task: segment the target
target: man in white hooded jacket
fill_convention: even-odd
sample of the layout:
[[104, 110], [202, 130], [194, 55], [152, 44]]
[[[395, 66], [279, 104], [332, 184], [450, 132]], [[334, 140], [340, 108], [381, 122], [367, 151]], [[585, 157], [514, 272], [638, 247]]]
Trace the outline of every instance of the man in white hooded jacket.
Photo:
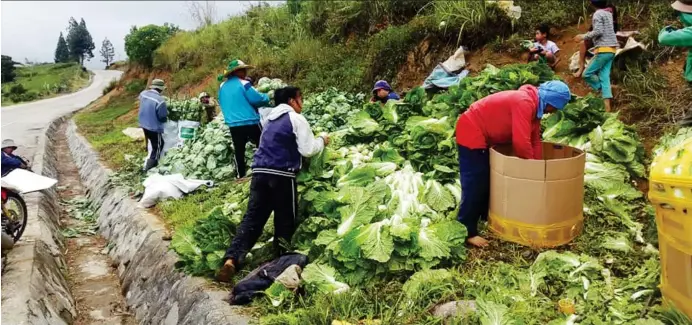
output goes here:
[[225, 261], [217, 277], [219, 281], [228, 282], [237, 269], [242, 263], [247, 253], [256, 243], [270, 215], [274, 212], [274, 249], [277, 256], [284, 252], [284, 243], [289, 243], [296, 228], [297, 210], [297, 196], [296, 175], [300, 170], [303, 157], [311, 157], [321, 152], [329, 140], [326, 135], [315, 137], [306, 119], [300, 114], [302, 110], [302, 97], [300, 89], [295, 87], [286, 87], [275, 91], [275, 100], [278, 106], [261, 111], [263, 129], [259, 147], [253, 159], [250, 195], [247, 211], [225, 256]]

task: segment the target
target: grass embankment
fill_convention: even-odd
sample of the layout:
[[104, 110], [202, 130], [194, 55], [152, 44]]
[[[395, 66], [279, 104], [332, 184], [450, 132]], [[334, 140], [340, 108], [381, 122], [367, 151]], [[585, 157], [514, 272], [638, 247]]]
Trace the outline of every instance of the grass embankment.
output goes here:
[[22, 102], [27, 102], [50, 97], [57, 95], [76, 91], [86, 86], [89, 81], [89, 73], [83, 71], [80, 65], [76, 63], [61, 63], [57, 64], [43, 64], [25, 67], [16, 68], [16, 80], [12, 82], [2, 84], [2, 105], [9, 105]]

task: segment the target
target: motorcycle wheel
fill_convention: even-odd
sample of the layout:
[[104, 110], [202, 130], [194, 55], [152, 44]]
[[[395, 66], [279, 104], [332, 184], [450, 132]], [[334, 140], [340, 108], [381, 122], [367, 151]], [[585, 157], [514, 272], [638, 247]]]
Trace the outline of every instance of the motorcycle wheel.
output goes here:
[[5, 207], [10, 215], [6, 216], [9, 219], [6, 227], [10, 228], [8, 233], [14, 240], [16, 242], [20, 239], [27, 225], [28, 219], [27, 207], [25, 201], [19, 194], [9, 191], [7, 193], [7, 200], [5, 203]]

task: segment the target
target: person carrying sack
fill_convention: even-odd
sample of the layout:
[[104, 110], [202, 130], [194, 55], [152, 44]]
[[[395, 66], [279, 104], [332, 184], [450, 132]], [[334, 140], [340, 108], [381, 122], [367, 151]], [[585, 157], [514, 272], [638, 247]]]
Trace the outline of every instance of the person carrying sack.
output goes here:
[[139, 122], [139, 126], [143, 129], [146, 140], [148, 151], [148, 156], [144, 168], [145, 172], [152, 168], [157, 166], [164, 146], [163, 134], [164, 130], [164, 124], [167, 120], [168, 113], [166, 103], [161, 94], [165, 88], [165, 84], [163, 80], [159, 79], [154, 79], [151, 84], [148, 90], [142, 91], [139, 96], [139, 112], [138, 116]]
[[237, 59], [230, 62], [223, 74], [218, 76], [218, 80], [222, 82], [220, 86], [218, 99], [224, 118], [226, 124], [230, 130], [234, 151], [234, 157], [238, 179], [244, 178], [246, 174], [245, 151], [246, 144], [249, 141], [259, 147], [259, 143], [261, 134], [260, 117], [258, 112], [258, 108], [268, 105], [270, 100], [268, 96], [257, 91], [247, 79], [247, 71], [253, 67], [244, 63], [243, 61]]

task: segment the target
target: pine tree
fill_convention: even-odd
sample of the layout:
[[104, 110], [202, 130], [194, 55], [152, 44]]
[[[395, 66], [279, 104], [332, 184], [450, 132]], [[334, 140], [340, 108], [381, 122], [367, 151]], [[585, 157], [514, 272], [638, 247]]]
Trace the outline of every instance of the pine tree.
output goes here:
[[81, 19], [80, 23], [77, 23], [75, 19], [71, 16], [69, 23], [68, 30], [67, 43], [71, 58], [83, 65], [85, 59], [89, 60], [94, 57], [93, 52], [95, 48], [92, 38], [86, 26], [84, 19]]
[[54, 59], [55, 63], [62, 63], [70, 61], [70, 55], [68, 47], [64, 37], [63, 36], [62, 32], [61, 31], [58, 41], [57, 46], [55, 51], [55, 55]]
[[101, 61], [105, 63], [107, 69], [111, 62], [113, 62], [114, 54], [115, 56], [114, 49], [114, 48], [111, 42], [110, 42], [106, 37], [102, 43], [102, 46], [100, 50], [100, 53], [103, 58]]

